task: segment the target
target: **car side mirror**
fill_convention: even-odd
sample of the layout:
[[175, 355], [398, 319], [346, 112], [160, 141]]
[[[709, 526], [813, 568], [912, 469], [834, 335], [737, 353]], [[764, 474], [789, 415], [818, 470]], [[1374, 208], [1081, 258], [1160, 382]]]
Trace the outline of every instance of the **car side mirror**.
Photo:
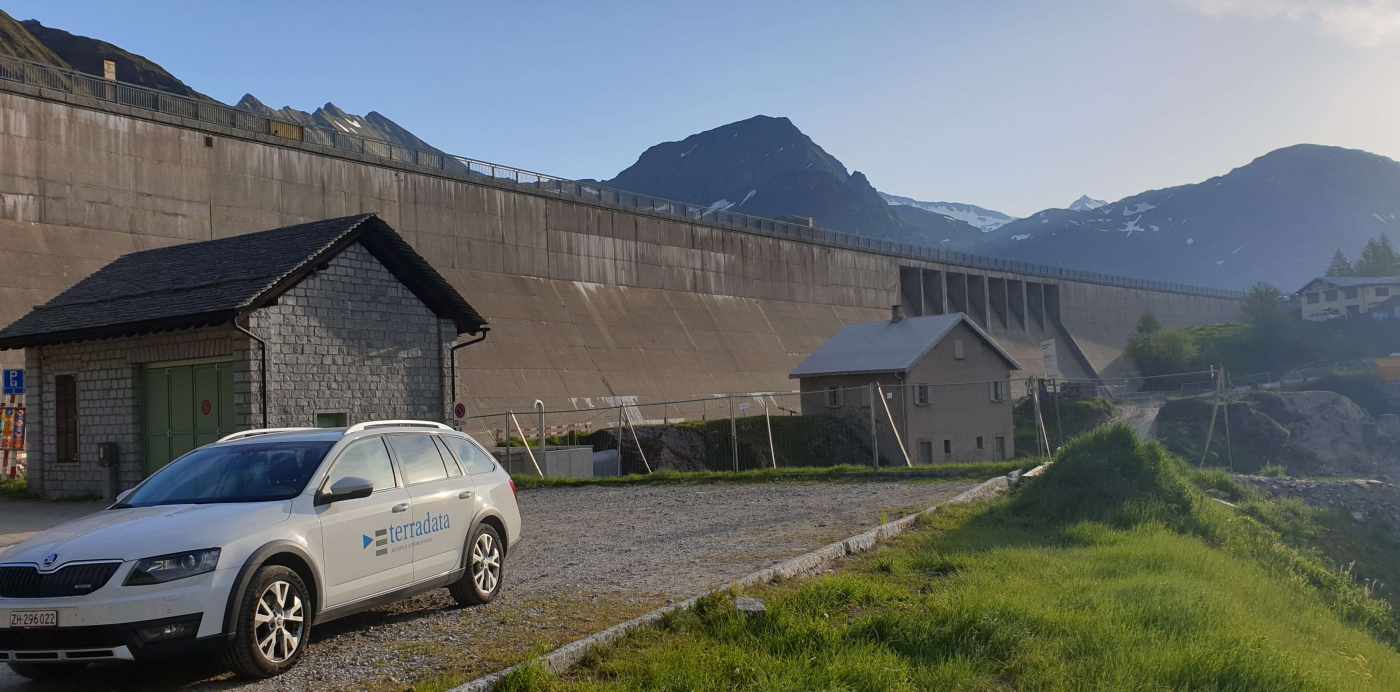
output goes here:
[[343, 478], [337, 481], [328, 489], [323, 489], [317, 496], [315, 504], [322, 505], [347, 500], [369, 497], [374, 492], [373, 483], [369, 480], [354, 476]]

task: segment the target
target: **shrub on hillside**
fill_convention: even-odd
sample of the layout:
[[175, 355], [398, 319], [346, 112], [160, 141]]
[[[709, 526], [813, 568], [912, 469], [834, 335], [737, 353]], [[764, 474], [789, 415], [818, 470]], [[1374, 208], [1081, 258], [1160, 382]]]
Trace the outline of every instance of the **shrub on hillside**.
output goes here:
[[1157, 522], [1182, 530], [1196, 531], [1196, 510], [1201, 500], [1189, 481], [1184, 465], [1156, 442], [1139, 440], [1131, 428], [1121, 423], [1105, 427], [1077, 438], [1064, 447], [1046, 472], [1014, 500], [1018, 512], [1053, 522], [1099, 521], [1121, 526]]

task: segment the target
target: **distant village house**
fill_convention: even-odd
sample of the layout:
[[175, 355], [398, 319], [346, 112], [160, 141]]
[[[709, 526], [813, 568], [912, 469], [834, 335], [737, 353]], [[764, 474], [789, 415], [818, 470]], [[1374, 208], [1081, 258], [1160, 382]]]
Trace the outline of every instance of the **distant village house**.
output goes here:
[[1297, 292], [1303, 320], [1322, 321], [1341, 318], [1356, 317], [1370, 313], [1375, 309], [1388, 303], [1393, 311], [1394, 302], [1389, 299], [1400, 295], [1400, 277], [1321, 277], [1311, 281]]

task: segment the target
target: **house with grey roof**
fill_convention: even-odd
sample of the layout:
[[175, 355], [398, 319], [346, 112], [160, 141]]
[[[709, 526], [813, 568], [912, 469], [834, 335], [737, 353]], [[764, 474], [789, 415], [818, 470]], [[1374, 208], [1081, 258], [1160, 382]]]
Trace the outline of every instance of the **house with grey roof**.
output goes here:
[[[889, 321], [848, 325], [797, 366], [789, 375], [800, 382], [803, 415], [836, 415], [867, 431], [873, 426], [880, 433], [874, 438], [881, 464], [905, 464], [905, 453], [913, 464], [1005, 459], [1015, 455], [1012, 416], [1011, 375], [1022, 367], [995, 339], [964, 313], [903, 318], [896, 305]], [[840, 460], [859, 463], [865, 460]]]
[[1298, 298], [1302, 318], [1311, 321], [1322, 321], [1339, 318], [1356, 317], [1369, 313], [1375, 307], [1400, 294], [1400, 277], [1319, 277], [1309, 282], [1295, 294]]
[[186, 452], [235, 431], [256, 427], [339, 427], [363, 420], [389, 418], [448, 420], [453, 396], [454, 350], [485, 336], [487, 324], [456, 290], [388, 225], [370, 213], [219, 239], [143, 251], [121, 256], [0, 331], [0, 349], [24, 349], [27, 386], [26, 438], [30, 487], [45, 496], [114, 495]]

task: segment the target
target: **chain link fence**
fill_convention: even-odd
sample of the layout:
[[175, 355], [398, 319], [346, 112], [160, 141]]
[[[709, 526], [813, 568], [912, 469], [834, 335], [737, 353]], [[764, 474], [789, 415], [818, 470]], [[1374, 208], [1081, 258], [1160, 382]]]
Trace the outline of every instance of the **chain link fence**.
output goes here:
[[[564, 409], [543, 407], [473, 416], [458, 421], [458, 427], [491, 448], [513, 472], [548, 475], [601, 476], [668, 471], [741, 471], [803, 467], [859, 466], [879, 468], [1006, 460], [1045, 452], [1025, 430], [1039, 430], [1033, 421], [1021, 420], [1035, 411], [1017, 403], [1035, 397], [1031, 379], [932, 384], [891, 382], [835, 383], [800, 390], [714, 394], [683, 400], [647, 401], [634, 396], [587, 398], [594, 406]], [[578, 450], [587, 450], [591, 466], [580, 468]], [[568, 469], [556, 459], [572, 458]]]

